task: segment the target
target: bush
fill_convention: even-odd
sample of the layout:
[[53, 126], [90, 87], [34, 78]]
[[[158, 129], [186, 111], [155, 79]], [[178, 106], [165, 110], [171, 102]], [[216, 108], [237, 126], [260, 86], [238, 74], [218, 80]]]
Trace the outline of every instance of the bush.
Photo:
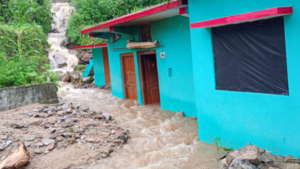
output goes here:
[[[88, 35], [81, 35], [81, 31], [82, 29], [114, 18], [123, 15], [157, 4], [161, 3], [169, 0], [110, 0], [72, 0], [71, 5], [76, 8], [77, 13], [72, 14], [71, 18], [69, 22], [69, 27], [67, 31], [67, 36], [71, 38], [72, 45], [84, 45], [91, 44], [92, 40]], [[104, 42], [103, 40], [95, 39], [95, 43], [99, 43]]]
[[58, 86], [58, 78], [54, 72], [49, 71], [50, 67], [48, 63], [47, 53], [45, 49], [49, 46], [47, 42], [46, 36], [43, 32], [41, 27], [34, 24], [24, 24], [23, 26], [13, 25], [1, 25], [0, 28], [0, 87], [5, 87], [25, 85], [32, 84], [40, 83], [44, 83], [48, 81], [53, 82]]

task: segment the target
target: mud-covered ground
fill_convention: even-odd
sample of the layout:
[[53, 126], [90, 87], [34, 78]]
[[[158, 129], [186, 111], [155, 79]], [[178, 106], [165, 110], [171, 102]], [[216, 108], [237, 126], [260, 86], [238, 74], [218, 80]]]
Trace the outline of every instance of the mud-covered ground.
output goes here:
[[[143, 106], [139, 106], [137, 102], [130, 100], [125, 100], [110, 96], [111, 92], [107, 90], [95, 89], [73, 89], [70, 84], [65, 83], [61, 83], [62, 87], [58, 93], [62, 103], [72, 103], [73, 106], [82, 105], [90, 109], [83, 108], [76, 113], [74, 111], [64, 114], [63, 109], [51, 115], [51, 109], [56, 109], [58, 105], [43, 105], [35, 104], [7, 111], [0, 112], [0, 142], [12, 141], [12, 143], [0, 153], [3, 158], [13, 150], [17, 148], [20, 141], [24, 141], [28, 147], [31, 155], [30, 163], [24, 168], [33, 169], [44, 169], [79, 168], [112, 169], [133, 169], [137, 168], [144, 169], [177, 169], [212, 169], [219, 168], [219, 162], [217, 159], [225, 153], [222, 149], [217, 151], [216, 146], [199, 141], [198, 132], [197, 121], [190, 117], [182, 117], [178, 114], [166, 110], [162, 110], [158, 104]], [[40, 147], [41, 143], [50, 141], [46, 139], [51, 139], [55, 141], [55, 148], [49, 151], [49, 145], [44, 145]], [[33, 112], [41, 109], [44, 106], [48, 106], [49, 113], [42, 113], [42, 117], [37, 117], [36, 114], [41, 112]], [[112, 119], [106, 119], [103, 116], [111, 115]], [[65, 116], [67, 117], [62, 123], [61, 118]], [[28, 115], [30, 109], [32, 116]]]

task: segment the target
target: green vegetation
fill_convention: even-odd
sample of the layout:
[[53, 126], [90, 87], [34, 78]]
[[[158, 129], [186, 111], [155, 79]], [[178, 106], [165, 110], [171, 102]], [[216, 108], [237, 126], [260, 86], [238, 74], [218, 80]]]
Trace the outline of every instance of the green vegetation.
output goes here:
[[[69, 23], [69, 29], [67, 30], [67, 34], [70, 38], [73, 45], [84, 45], [91, 44], [92, 40], [88, 35], [81, 35], [81, 30], [84, 28], [106, 21], [132, 12], [140, 10], [147, 7], [161, 3], [169, 0], [72, 0], [71, 5], [75, 7], [77, 11], [76, 13], [72, 14], [71, 19]], [[103, 42], [104, 41], [95, 38], [95, 44]]]
[[50, 67], [48, 61], [46, 48], [50, 47], [47, 41], [47, 34], [51, 27], [52, 16], [50, 10], [50, 5], [48, 0], [0, 0], [0, 88], [3, 87], [26, 85], [41, 83], [52, 82], [58, 87], [58, 79], [55, 73], [50, 71]]
[[233, 151], [235, 149], [231, 148], [228, 148], [220, 145], [221, 138], [220, 137], [216, 137], [218, 138], [215, 138], [214, 142], [215, 146], [216, 144], [217, 150], [222, 149], [229, 152], [229, 151]]
[[86, 70], [86, 66], [84, 65], [78, 65], [74, 67], [74, 70], [79, 70], [77, 71], [81, 72]]

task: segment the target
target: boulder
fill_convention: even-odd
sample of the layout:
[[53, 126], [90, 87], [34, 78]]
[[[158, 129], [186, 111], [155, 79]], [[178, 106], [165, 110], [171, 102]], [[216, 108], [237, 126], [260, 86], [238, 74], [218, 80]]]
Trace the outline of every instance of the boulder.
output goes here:
[[285, 162], [288, 163], [299, 163], [300, 162], [298, 158], [296, 157], [292, 157], [291, 155], [287, 155], [284, 159]]
[[67, 58], [63, 56], [60, 54], [57, 53], [53, 55], [53, 57], [58, 66], [58, 68], [66, 67], [67, 65]]
[[71, 79], [70, 78], [69, 74], [65, 73], [67, 74], [62, 75], [61, 80], [63, 82], [70, 82]]
[[89, 60], [92, 59], [92, 53], [86, 52], [87, 51], [83, 51], [78, 55], [79, 63], [80, 64], [85, 64], [83, 65], [89, 64]]
[[239, 159], [234, 159], [231, 163], [228, 169], [257, 169], [257, 167], [252, 164], [248, 162], [245, 162]]
[[248, 162], [259, 165], [261, 161], [261, 157], [258, 146], [252, 145], [248, 145], [245, 147], [243, 147], [239, 149], [229, 152], [227, 156], [226, 157], [226, 161], [228, 166], [230, 166], [231, 162], [235, 159], [242, 160], [246, 162]]
[[9, 141], [11, 140], [3, 142], [0, 146], [0, 151], [2, 151], [6, 149], [13, 141]]

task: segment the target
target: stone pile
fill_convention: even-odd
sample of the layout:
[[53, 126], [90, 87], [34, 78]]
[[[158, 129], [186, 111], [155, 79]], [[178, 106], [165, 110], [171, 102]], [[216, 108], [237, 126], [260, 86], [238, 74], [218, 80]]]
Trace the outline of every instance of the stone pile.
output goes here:
[[[100, 111], [96, 111], [90, 110], [88, 106], [84, 105], [75, 105], [72, 103], [65, 103], [54, 106], [48, 106], [38, 107], [34, 109], [24, 111], [23, 117], [30, 119], [31, 122], [22, 122], [22, 120], [11, 123], [5, 124], [6, 126], [15, 130], [22, 130], [26, 133], [32, 133], [30, 128], [38, 127], [44, 131], [40, 131], [41, 135], [40, 134], [33, 136], [24, 138], [20, 135], [19, 139], [10, 132], [1, 131], [0, 136], [0, 157], [2, 161], [9, 153], [8, 151], [6, 156], [2, 156], [3, 154], [1, 151], [4, 151], [15, 142], [24, 141], [25, 145], [33, 156], [36, 156], [50, 153], [56, 149], [64, 149], [75, 144], [81, 145], [84, 144], [89, 144], [90, 149], [101, 154], [101, 158], [106, 158], [112, 155], [113, 152], [124, 145], [130, 137], [129, 135], [129, 131], [123, 129], [117, 125], [115, 120], [110, 114], [104, 114]], [[16, 146], [11, 148], [17, 148]]]
[[285, 156], [285, 157], [278, 155], [274, 155], [268, 152], [264, 149], [261, 149], [254, 145], [246, 145], [248, 146], [229, 152], [221, 161], [220, 168], [223, 169], [300, 169], [300, 164], [299, 166], [300, 161], [297, 157], [293, 157], [290, 155]]

